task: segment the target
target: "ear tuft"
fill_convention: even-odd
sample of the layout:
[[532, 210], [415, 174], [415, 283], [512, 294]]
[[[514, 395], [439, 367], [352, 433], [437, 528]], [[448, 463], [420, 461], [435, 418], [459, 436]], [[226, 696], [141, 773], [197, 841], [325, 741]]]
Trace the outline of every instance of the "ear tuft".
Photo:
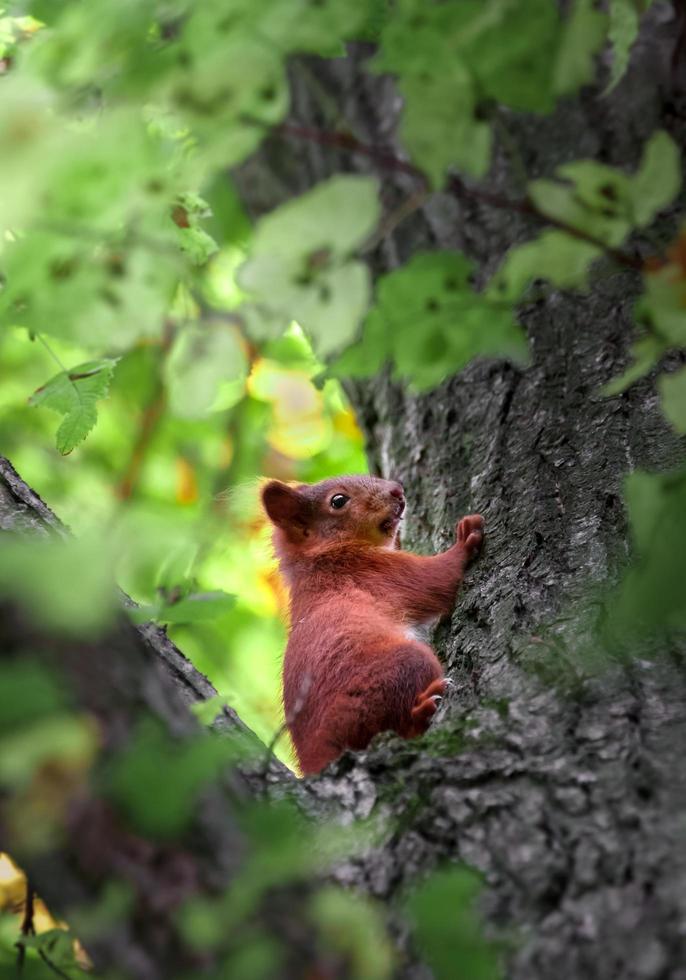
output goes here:
[[276, 525], [283, 528], [296, 527], [303, 530], [306, 525], [310, 509], [309, 502], [305, 496], [295, 489], [279, 481], [271, 481], [262, 489], [262, 500], [265, 511], [272, 522]]

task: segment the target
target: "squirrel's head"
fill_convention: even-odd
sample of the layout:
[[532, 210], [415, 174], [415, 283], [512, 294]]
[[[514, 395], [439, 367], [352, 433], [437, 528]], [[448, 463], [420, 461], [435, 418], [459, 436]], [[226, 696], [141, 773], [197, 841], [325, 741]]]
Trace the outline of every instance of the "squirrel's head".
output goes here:
[[340, 542], [353, 541], [384, 547], [395, 547], [397, 531], [405, 506], [403, 487], [398, 483], [368, 476], [345, 476], [311, 484], [291, 485], [272, 480], [262, 488], [262, 501], [267, 515], [278, 530], [277, 537], [300, 550], [315, 550], [321, 546]]

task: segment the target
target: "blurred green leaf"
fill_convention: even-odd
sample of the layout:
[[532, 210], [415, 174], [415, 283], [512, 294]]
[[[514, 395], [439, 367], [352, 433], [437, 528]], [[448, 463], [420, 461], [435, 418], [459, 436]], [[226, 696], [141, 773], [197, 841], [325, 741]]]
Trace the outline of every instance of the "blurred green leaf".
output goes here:
[[663, 374], [659, 382], [659, 387], [664, 413], [679, 434], [686, 434], [686, 368], [682, 368], [673, 374]]
[[93, 635], [104, 629], [112, 621], [117, 603], [111, 568], [112, 556], [108, 543], [98, 536], [85, 535], [79, 539], [16, 537], [4, 540], [0, 553], [0, 593], [15, 599], [34, 615], [37, 621], [50, 628], [70, 634], [81, 635]]
[[595, 66], [594, 59], [605, 39], [608, 25], [607, 16], [595, 8], [593, 0], [575, 0], [574, 6], [563, 27], [554, 73], [554, 90], [557, 95], [571, 94], [582, 86], [592, 82], [595, 75]]
[[657, 131], [645, 144], [641, 163], [635, 175], [627, 175], [619, 170], [592, 160], [575, 161], [558, 167], [555, 180], [543, 179], [532, 181], [528, 187], [529, 195], [535, 204], [545, 215], [590, 235], [609, 246], [618, 246], [627, 236], [632, 228], [648, 224], [657, 212], [670, 203], [678, 192], [681, 181], [678, 147], [664, 131]]
[[602, 253], [600, 248], [563, 232], [552, 229], [543, 232], [535, 239], [510, 249], [488, 286], [487, 294], [505, 301], [516, 302], [522, 298], [528, 285], [535, 279], [546, 280], [558, 288], [585, 287], [590, 263]]
[[435, 62], [431, 73], [421, 70], [416, 75], [406, 71], [398, 82], [405, 104], [400, 130], [402, 139], [416, 164], [426, 173], [433, 187], [440, 187], [444, 182], [446, 172], [451, 165], [463, 172], [475, 177], [483, 177], [489, 167], [492, 145], [491, 125], [475, 117], [477, 98], [475, 79], [461, 62], [452, 58], [447, 60], [443, 71], [437, 71]]
[[423, 957], [429, 964], [437, 980], [453, 980], [457, 974], [471, 980], [498, 980], [502, 975], [497, 952], [483, 937], [483, 924], [476, 908], [476, 902], [482, 887], [481, 882], [474, 873], [464, 868], [455, 868], [434, 873], [407, 898], [406, 908], [415, 925], [416, 940]]
[[75, 955], [75, 939], [66, 928], [54, 928], [43, 931], [36, 935], [21, 935], [18, 940], [17, 945], [22, 946], [27, 949], [35, 949], [46, 956], [53, 973], [73, 969], [82, 974], [82, 969]]
[[57, 450], [64, 455], [70, 453], [79, 443], [83, 441], [97, 422], [97, 413], [96, 402], [107, 395], [117, 359], [103, 359], [82, 364], [67, 371], [60, 372], [45, 385], [38, 389], [30, 399], [30, 404], [37, 406], [45, 406], [65, 416], [57, 431], [56, 440]]
[[378, 183], [372, 178], [340, 175], [322, 183], [307, 193], [285, 204], [260, 220], [257, 225], [249, 259], [239, 270], [238, 282], [270, 316], [283, 316], [283, 327], [294, 318], [313, 339], [315, 350], [322, 357], [341, 347], [351, 339], [368, 304], [370, 286], [368, 269], [361, 263], [350, 259], [351, 253], [364, 242], [375, 226], [379, 216]]
[[409, 381], [417, 388], [431, 388], [479, 355], [508, 357], [521, 361], [527, 357], [526, 343], [509, 304], [496, 301], [488, 294], [475, 292], [469, 283], [471, 264], [460, 252], [417, 253], [405, 266], [379, 279], [376, 301], [367, 318], [360, 343], [348, 349], [333, 366], [332, 371], [338, 376], [368, 376], [378, 371], [386, 359], [392, 362], [397, 376]]
[[11, 730], [57, 712], [64, 704], [64, 694], [57, 682], [45, 667], [36, 662], [25, 660], [5, 662], [0, 669], [0, 731]]
[[222, 408], [238, 401], [244, 392], [247, 369], [245, 346], [236, 327], [227, 323], [209, 320], [197, 326], [190, 324], [180, 329], [168, 357], [165, 368], [171, 411], [182, 418], [199, 418], [211, 412], [223, 386], [230, 385], [232, 398], [224, 401]]
[[170, 736], [151, 720], [140, 724], [130, 744], [111, 764], [105, 778], [107, 792], [129, 817], [139, 831], [157, 839], [168, 839], [182, 833], [191, 819], [202, 789], [214, 779], [222, 769], [236, 763], [245, 754], [245, 745], [241, 740], [202, 732], [193, 738], [181, 739]]
[[152, 620], [162, 623], [192, 623], [216, 619], [232, 609], [235, 604], [235, 596], [219, 591], [213, 592], [189, 594], [175, 602], [161, 602], [157, 604], [142, 606], [132, 611], [132, 617], [136, 623], [146, 622]]
[[649, 324], [658, 341], [664, 346], [686, 347], [686, 310], [683, 299], [683, 280], [679, 277], [675, 277], [673, 267], [669, 265], [644, 276], [645, 291], [637, 303], [636, 312], [638, 319]]
[[672, 138], [664, 131], [658, 129], [644, 146], [641, 162], [637, 172], [631, 179], [629, 187], [633, 209], [633, 222], [640, 227], [648, 225], [659, 211], [672, 202], [678, 193], [681, 186], [681, 158], [680, 149]]
[[381, 908], [365, 897], [336, 888], [330, 887], [316, 892], [310, 903], [312, 919], [320, 932], [320, 942], [324, 951], [333, 950], [346, 957], [347, 975], [353, 980], [385, 980], [393, 975], [394, 956], [381, 914]]
[[0, 736], [0, 785], [15, 790], [30, 781], [36, 769], [45, 761], [59, 758], [63, 764], [68, 759], [80, 760], [89, 758], [95, 742], [95, 736], [92, 726], [83, 718], [67, 713], [53, 714]]
[[609, 38], [612, 48], [612, 60], [610, 80], [606, 90], [606, 95], [614, 88], [623, 77], [628, 67], [631, 50], [638, 34], [640, 15], [651, 6], [653, 0], [610, 0], [609, 7]]
[[652, 369], [665, 351], [665, 344], [653, 335], [649, 334], [635, 341], [631, 349], [633, 362], [624, 373], [606, 384], [602, 389], [603, 394], [610, 396], [619, 394]]
[[631, 230], [629, 199], [629, 178], [619, 171], [595, 161], [585, 160], [563, 165], [556, 170], [556, 180], [541, 179], [531, 182], [528, 187], [529, 195], [539, 210], [548, 216], [591, 235], [607, 245], [618, 246]]
[[633, 561], [626, 569], [618, 586], [611, 592], [607, 604], [606, 634], [611, 641], [619, 640], [623, 645], [635, 648], [636, 638], [642, 634], [683, 629], [686, 624], [686, 607], [683, 600], [683, 583], [686, 578], [686, 472], [682, 469], [666, 474], [633, 473], [627, 478], [625, 492], [635, 550]]

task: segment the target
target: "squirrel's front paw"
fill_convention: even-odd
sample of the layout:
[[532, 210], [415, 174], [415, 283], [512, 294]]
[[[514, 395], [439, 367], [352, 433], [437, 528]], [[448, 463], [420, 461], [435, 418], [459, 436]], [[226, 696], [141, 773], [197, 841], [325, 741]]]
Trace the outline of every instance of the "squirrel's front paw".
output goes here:
[[467, 561], [474, 557], [480, 550], [482, 545], [484, 534], [484, 520], [482, 516], [477, 514], [463, 517], [458, 523], [456, 527], [456, 537], [457, 543], [463, 547]]
[[415, 737], [424, 733], [428, 728], [431, 721], [439, 706], [448, 684], [446, 679], [442, 678], [433, 682], [423, 691], [418, 694], [411, 712], [412, 723], [410, 737]]

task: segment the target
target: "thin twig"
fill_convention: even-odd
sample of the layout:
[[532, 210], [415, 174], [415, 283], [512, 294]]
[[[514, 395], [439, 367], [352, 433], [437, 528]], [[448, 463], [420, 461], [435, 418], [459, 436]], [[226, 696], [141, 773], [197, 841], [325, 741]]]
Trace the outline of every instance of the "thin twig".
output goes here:
[[[594, 245], [619, 264], [637, 270], [643, 269], [643, 261], [633, 254], [611, 247], [593, 235], [542, 212], [529, 197], [514, 199], [479, 188], [469, 187], [458, 177], [454, 175], [448, 179], [446, 190], [459, 198], [473, 200], [498, 209], [521, 214], [542, 222], [565, 232], [571, 236]], [[361, 142], [351, 134], [343, 132], [332, 132], [286, 123], [276, 128], [277, 133], [341, 149], [367, 157], [383, 168], [407, 174], [428, 187], [426, 175], [414, 165], [400, 158], [390, 148], [370, 146]]]
[[301, 713], [312, 685], [312, 679], [311, 674], [306, 673], [301, 681], [299, 693], [291, 713], [287, 715], [284, 721], [275, 732], [267, 746], [263, 767], [260, 774], [262, 781], [266, 784], [266, 779], [274, 752], [274, 750], [280, 739]]
[[[35, 893], [29, 875], [26, 875], [25, 892], [24, 912], [20, 928], [21, 936], [25, 937], [31, 935], [35, 935], [35, 925], [34, 921], [35, 905]], [[23, 969], [26, 952], [26, 947], [20, 940], [17, 944], [17, 972], [21, 973]]]
[[[125, 501], [131, 498], [137, 485], [142, 467], [152, 440], [164, 411], [166, 404], [166, 396], [164, 384], [160, 374], [158, 374], [154, 393], [142, 413], [135, 441], [125, 471], [119, 480], [115, 489], [115, 494], [119, 500]], [[174, 337], [174, 333], [171, 322], [167, 320], [161, 344], [162, 354], [170, 349]]]

